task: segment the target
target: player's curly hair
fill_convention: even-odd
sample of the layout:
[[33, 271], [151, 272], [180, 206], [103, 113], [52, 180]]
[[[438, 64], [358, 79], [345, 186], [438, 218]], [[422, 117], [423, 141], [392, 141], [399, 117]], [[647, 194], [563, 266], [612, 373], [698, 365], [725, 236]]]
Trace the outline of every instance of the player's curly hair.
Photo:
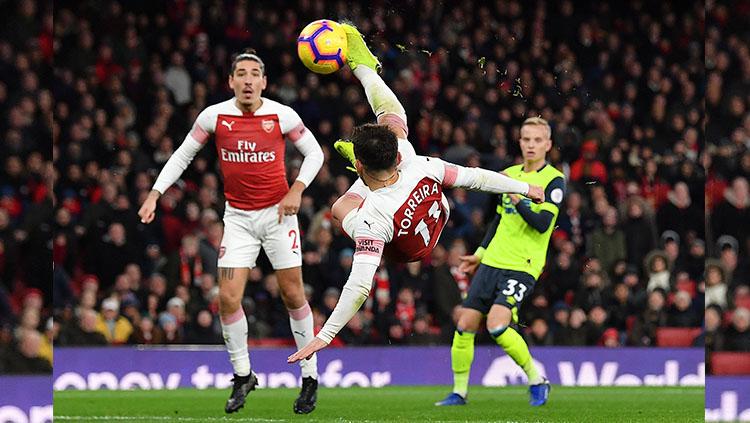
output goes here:
[[351, 138], [354, 148], [354, 153], [357, 159], [369, 170], [376, 171], [392, 169], [396, 164], [398, 149], [398, 143], [397, 138], [393, 131], [386, 125], [376, 124], [365, 124], [354, 128]]
[[249, 60], [257, 62], [260, 65], [261, 75], [265, 75], [265, 65], [261, 58], [256, 54], [256, 50], [252, 48], [245, 48], [243, 52], [235, 55], [232, 62], [230, 69], [230, 75], [233, 75], [236, 69], [238, 63], [245, 60]]

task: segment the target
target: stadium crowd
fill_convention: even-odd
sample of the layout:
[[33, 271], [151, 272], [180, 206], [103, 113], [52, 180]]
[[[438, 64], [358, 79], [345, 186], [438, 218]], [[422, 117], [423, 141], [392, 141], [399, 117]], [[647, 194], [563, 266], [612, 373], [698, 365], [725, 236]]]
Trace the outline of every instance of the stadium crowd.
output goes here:
[[52, 295], [50, 282], [52, 278], [52, 261], [50, 243], [52, 236], [52, 135], [53, 105], [52, 92], [48, 85], [51, 81], [53, 56], [52, 41], [52, 2], [25, 1], [0, 1], [5, 12], [0, 19], [0, 140], [2, 155], [0, 162], [0, 374], [33, 373], [50, 373], [52, 369]]
[[707, 83], [705, 102], [707, 115], [705, 168], [709, 170], [706, 183], [707, 215], [714, 249], [706, 262], [706, 304], [705, 319], [707, 359], [711, 365], [712, 352], [721, 351], [746, 352], [744, 360], [750, 360], [750, 225], [750, 193], [748, 186], [750, 169], [750, 32], [745, 24], [750, 17], [750, 1], [740, 1], [727, 4], [715, 4], [708, 15], [708, 24], [706, 38], [706, 61]]
[[[305, 239], [303, 277], [318, 328], [332, 311], [352, 263], [352, 242], [331, 222], [330, 205], [348, 188], [354, 176], [331, 148], [333, 141], [349, 135], [355, 125], [375, 120], [363, 94], [348, 68], [327, 77], [311, 73], [296, 59], [295, 38], [305, 23], [324, 17], [354, 21], [384, 63], [384, 78], [404, 104], [409, 120], [409, 138], [418, 152], [461, 164], [500, 170], [518, 161], [518, 129], [525, 117], [541, 115], [553, 124], [553, 147], [548, 160], [568, 176], [568, 193], [550, 245], [548, 265], [520, 319], [530, 345], [656, 345], [656, 327], [700, 327], [703, 321], [704, 258], [713, 247], [705, 235], [701, 127], [703, 116], [703, 7], [701, 2], [502, 2], [410, 0], [385, 6], [380, 1], [369, 7], [349, 2], [280, 1], [263, 6], [248, 2], [130, 1], [58, 2], [54, 26], [56, 43], [54, 147], [57, 171], [54, 251], [56, 308], [55, 343], [61, 345], [137, 343], [221, 343], [217, 311], [216, 261], [222, 233], [223, 196], [215, 149], [205, 147], [180, 180], [160, 198], [156, 222], [143, 226], [135, 214], [162, 166], [183, 140], [197, 114], [206, 106], [232, 97], [226, 81], [232, 53], [253, 46], [265, 62], [269, 85], [264, 95], [292, 106], [321, 143], [327, 160], [312, 185], [305, 191], [299, 217]], [[453, 331], [453, 316], [471, 277], [458, 271], [459, 257], [475, 250], [496, 210], [497, 198], [456, 189], [451, 191], [452, 218], [432, 256], [422, 262], [396, 266], [385, 262], [377, 273], [371, 297], [333, 343], [337, 344], [447, 344]], [[252, 272], [243, 302], [252, 338], [292, 343], [287, 314], [268, 262], [261, 259]], [[294, 149], [287, 150], [288, 178], [293, 181], [301, 159]], [[746, 138], [732, 136], [729, 146], [740, 146]], [[748, 53], [735, 45], [731, 54]]]

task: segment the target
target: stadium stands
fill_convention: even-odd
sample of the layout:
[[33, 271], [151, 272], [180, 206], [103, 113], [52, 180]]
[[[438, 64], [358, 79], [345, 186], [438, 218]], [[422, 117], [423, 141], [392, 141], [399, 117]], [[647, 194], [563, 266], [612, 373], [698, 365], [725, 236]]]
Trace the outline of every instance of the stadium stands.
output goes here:
[[52, 252], [49, 244], [53, 234], [52, 221], [52, 187], [54, 172], [52, 165], [53, 99], [50, 87], [53, 61], [52, 40], [52, 3], [46, 1], [38, 2], [28, 0], [2, 3], [5, 11], [0, 18], [0, 139], [0, 262], [0, 374], [51, 373], [53, 324], [51, 320], [52, 310]]
[[707, 117], [705, 166], [708, 170], [706, 185], [709, 242], [707, 246], [710, 259], [706, 263], [706, 331], [707, 337], [706, 348], [709, 373], [725, 375], [750, 373], [747, 365], [750, 361], [750, 262], [750, 233], [748, 223], [750, 216], [750, 191], [747, 186], [750, 175], [750, 78], [750, 31], [745, 23], [750, 17], [750, 2], [743, 0], [714, 4], [707, 15], [706, 60], [707, 83], [705, 96]]

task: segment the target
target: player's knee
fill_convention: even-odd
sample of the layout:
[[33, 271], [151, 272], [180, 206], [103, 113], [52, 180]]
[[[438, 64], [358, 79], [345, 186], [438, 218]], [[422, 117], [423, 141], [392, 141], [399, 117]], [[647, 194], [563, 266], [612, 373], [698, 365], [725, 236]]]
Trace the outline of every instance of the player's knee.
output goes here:
[[475, 322], [471, 319], [467, 319], [463, 320], [459, 319], [459, 321], [456, 327], [456, 330], [461, 333], [464, 332], [469, 332], [476, 333], [479, 328], [479, 322]]
[[242, 292], [236, 292], [236, 290], [229, 289], [225, 287], [219, 289], [219, 303], [221, 310], [224, 314], [230, 314], [236, 310], [241, 304]]
[[508, 326], [506, 325], [490, 326], [488, 323], [487, 328], [489, 333], [492, 338], [495, 339], [499, 338], [508, 328]]
[[466, 331], [475, 333], [478, 331], [480, 323], [480, 319], [475, 318], [471, 313], [463, 312], [460, 316], [457, 325], [457, 329], [460, 333]]
[[512, 313], [511, 309], [505, 306], [496, 304], [492, 308], [489, 313], [487, 317], [486, 324], [488, 330], [492, 332], [492, 329], [500, 327], [506, 327], [510, 325], [512, 317]]
[[304, 289], [300, 289], [296, 288], [290, 288], [281, 291], [281, 296], [284, 303], [287, 309], [297, 309], [304, 306], [307, 302], [304, 293]]

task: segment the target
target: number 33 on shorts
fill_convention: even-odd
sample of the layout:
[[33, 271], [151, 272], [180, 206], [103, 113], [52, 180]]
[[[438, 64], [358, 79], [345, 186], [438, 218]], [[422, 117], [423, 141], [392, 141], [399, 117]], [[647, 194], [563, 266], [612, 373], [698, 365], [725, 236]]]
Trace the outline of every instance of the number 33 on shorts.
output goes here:
[[513, 296], [516, 301], [520, 303], [523, 299], [525, 295], [527, 290], [527, 286], [515, 279], [509, 279], [506, 281], [505, 288], [500, 292], [506, 296]]

